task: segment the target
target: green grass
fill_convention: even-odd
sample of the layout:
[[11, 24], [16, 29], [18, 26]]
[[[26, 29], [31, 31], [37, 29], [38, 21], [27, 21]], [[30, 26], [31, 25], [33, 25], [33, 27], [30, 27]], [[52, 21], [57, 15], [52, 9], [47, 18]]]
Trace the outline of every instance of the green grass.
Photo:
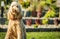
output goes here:
[[[26, 33], [27, 35], [27, 39], [60, 39], [60, 32], [28, 32]], [[0, 32], [0, 39], [4, 39], [6, 32]]]
[[6, 32], [0, 32], [0, 39], [4, 39]]
[[35, 38], [36, 39], [60, 39], [60, 34], [59, 36], [60, 32], [32, 32], [34, 33], [30, 32], [28, 33], [27, 34], [27, 39]]

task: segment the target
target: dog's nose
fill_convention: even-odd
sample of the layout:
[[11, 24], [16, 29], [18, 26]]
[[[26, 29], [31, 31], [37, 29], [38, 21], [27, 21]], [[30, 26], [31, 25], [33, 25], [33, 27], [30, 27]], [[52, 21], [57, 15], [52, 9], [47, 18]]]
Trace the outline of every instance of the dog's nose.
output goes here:
[[17, 6], [16, 6], [17, 8], [19, 7]]

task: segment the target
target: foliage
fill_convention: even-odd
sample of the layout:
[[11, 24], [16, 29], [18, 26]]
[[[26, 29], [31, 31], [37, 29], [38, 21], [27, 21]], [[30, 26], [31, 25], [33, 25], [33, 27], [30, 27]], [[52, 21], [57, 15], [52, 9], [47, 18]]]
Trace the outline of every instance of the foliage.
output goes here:
[[8, 22], [8, 19], [5, 23], [7, 26], [9, 21]]
[[44, 7], [46, 2], [44, 1], [40, 1], [38, 5], [42, 6], [43, 7]]
[[[53, 10], [49, 10], [49, 12], [48, 10], [43, 18], [51, 18], [56, 16], [56, 14]], [[43, 19], [42, 22], [43, 24], [47, 24], [48, 22], [48, 20], [47, 19]]]
[[44, 24], [48, 24], [48, 19], [43, 19], [42, 22]]
[[51, 4], [52, 2], [52, 0], [46, 0], [46, 3]]
[[30, 2], [23, 2], [22, 5], [23, 8], [28, 8], [30, 6]]
[[38, 28], [38, 25], [36, 24], [32, 25], [35, 27], [33, 28]]
[[9, 9], [9, 5], [6, 5], [5, 8], [8, 9]]
[[56, 13], [55, 12], [51, 10], [52, 11], [47, 11], [44, 17], [45, 18], [55, 17]]

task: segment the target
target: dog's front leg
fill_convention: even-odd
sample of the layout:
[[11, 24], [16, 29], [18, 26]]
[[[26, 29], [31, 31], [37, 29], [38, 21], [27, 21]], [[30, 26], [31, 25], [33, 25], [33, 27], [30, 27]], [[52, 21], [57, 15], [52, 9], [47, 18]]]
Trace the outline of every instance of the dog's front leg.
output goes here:
[[17, 25], [17, 39], [22, 39], [22, 30], [20, 26], [21, 25]]
[[6, 33], [5, 39], [11, 39], [10, 36], [12, 35], [11, 32], [12, 31], [10, 26], [9, 28], [8, 26], [7, 35]]

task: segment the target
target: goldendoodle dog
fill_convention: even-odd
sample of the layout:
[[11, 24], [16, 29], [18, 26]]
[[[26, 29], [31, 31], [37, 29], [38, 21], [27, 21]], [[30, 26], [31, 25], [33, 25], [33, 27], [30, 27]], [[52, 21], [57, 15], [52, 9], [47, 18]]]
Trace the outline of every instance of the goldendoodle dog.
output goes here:
[[12, 2], [12, 3], [7, 14], [7, 17], [9, 21], [8, 26], [7, 33], [5, 37], [5, 39], [26, 39], [26, 31], [22, 21], [21, 9], [21, 5], [20, 7], [19, 4], [16, 2]]

